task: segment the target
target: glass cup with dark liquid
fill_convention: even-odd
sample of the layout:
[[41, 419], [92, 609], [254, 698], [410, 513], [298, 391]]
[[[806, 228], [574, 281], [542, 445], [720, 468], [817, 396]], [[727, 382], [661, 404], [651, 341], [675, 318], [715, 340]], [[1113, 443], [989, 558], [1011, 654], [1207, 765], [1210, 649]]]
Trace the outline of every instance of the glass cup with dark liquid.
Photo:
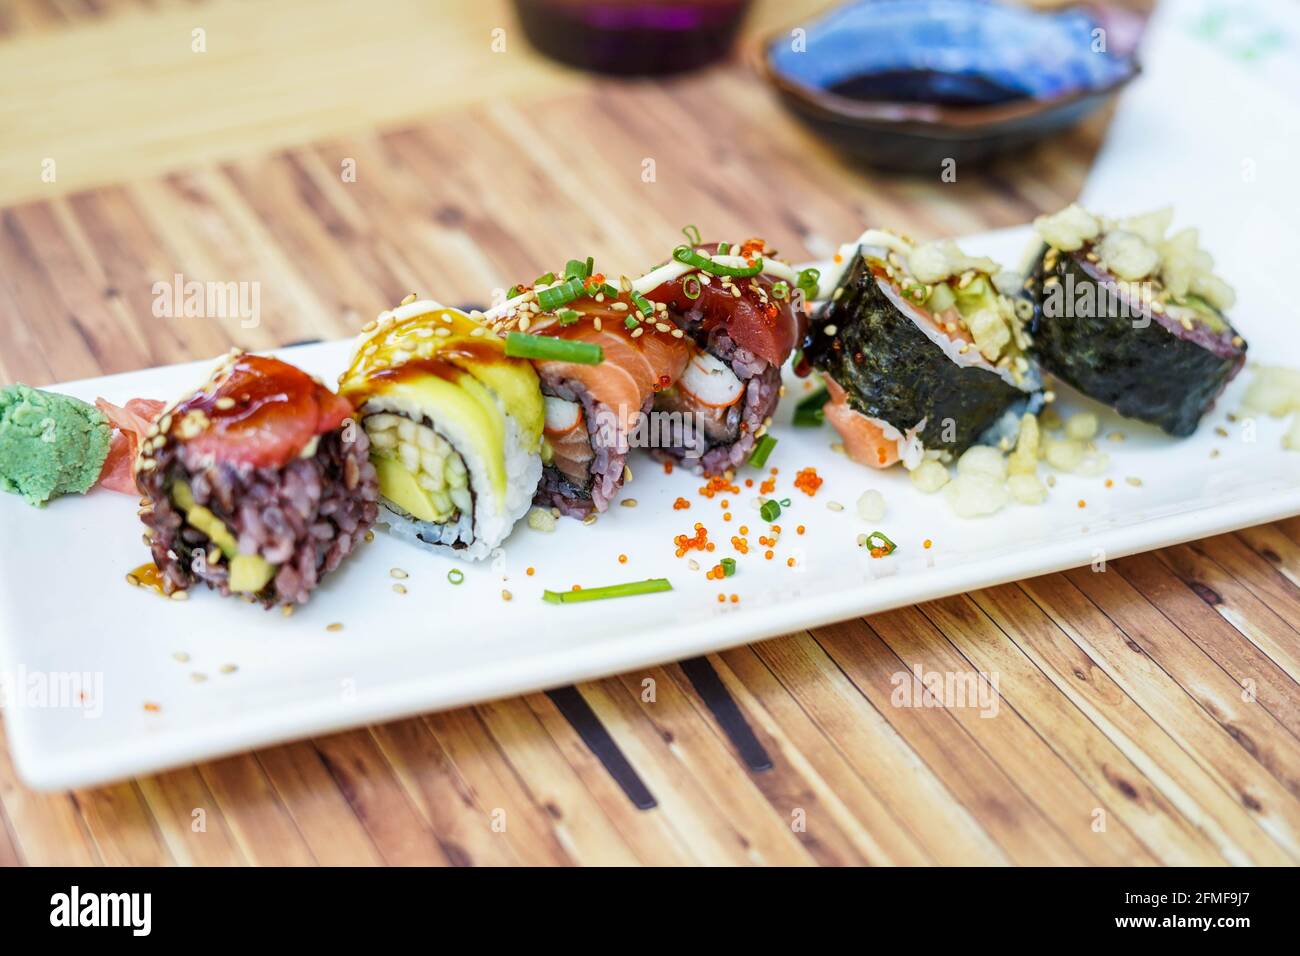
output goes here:
[[529, 40], [542, 53], [572, 66], [603, 73], [625, 75], [651, 75], [686, 71], [712, 63], [728, 53], [751, 0], [515, 0], [516, 13]]

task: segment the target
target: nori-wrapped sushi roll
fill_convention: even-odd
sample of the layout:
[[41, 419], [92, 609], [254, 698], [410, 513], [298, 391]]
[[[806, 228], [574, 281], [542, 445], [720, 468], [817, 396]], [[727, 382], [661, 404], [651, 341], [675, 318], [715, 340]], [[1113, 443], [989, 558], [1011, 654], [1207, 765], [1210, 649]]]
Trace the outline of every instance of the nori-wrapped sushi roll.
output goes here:
[[816, 311], [804, 347], [803, 372], [810, 365], [823, 373], [830, 395], [824, 414], [843, 436], [846, 453], [858, 462], [882, 469], [902, 460], [911, 469], [926, 457], [949, 460], [980, 440], [995, 440], [1004, 425], [1012, 438], [1020, 413], [1037, 411], [1041, 403], [1037, 370], [1025, 356], [1028, 341], [1024, 330], [1029, 308], [1000, 293], [1009, 281], [992, 260], [967, 257], [952, 242], [916, 244], [887, 232], [870, 229], [843, 257], [848, 261], [827, 302]]
[[1188, 229], [1166, 238], [1173, 212], [1164, 210], [1116, 223], [1072, 206], [1053, 216], [1039, 218], [1034, 225], [1041, 240], [1028, 271], [1025, 288], [1033, 302], [1033, 351], [1044, 368], [1083, 393], [1114, 408], [1122, 415], [1149, 422], [1178, 437], [1190, 435], [1222, 390], [1244, 365], [1246, 344], [1223, 315], [1235, 300], [1231, 288], [1212, 272], [1213, 260], [1199, 248], [1196, 230]]

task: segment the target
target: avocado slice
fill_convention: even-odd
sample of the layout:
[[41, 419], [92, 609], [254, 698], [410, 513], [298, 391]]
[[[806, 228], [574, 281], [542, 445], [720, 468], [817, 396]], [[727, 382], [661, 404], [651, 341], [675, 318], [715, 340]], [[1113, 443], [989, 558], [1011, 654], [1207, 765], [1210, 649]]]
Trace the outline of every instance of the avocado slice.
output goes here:
[[274, 574], [274, 566], [259, 555], [248, 555], [239, 553], [236, 539], [224, 523], [210, 510], [194, 501], [192, 491], [185, 481], [177, 481], [172, 485], [171, 496], [173, 503], [185, 514], [187, 523], [207, 536], [222, 552], [230, 562], [230, 573], [229, 584], [232, 591], [244, 593], [254, 593], [263, 589]]
[[274, 567], [259, 555], [236, 554], [230, 560], [229, 586], [232, 591], [242, 593], [256, 593], [261, 591], [267, 586], [275, 571]]
[[451, 512], [441, 512], [433, 498], [418, 482], [415, 476], [398, 461], [383, 455], [372, 455], [371, 459], [376, 469], [381, 494], [418, 520], [429, 522], [443, 522], [450, 516]]

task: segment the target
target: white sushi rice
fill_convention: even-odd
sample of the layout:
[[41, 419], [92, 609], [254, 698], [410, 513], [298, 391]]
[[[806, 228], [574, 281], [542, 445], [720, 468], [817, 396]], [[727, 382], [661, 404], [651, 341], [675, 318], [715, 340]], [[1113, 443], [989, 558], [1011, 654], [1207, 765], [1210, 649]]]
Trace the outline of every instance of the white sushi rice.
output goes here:
[[[542, 466], [538, 448], [532, 447], [516, 420], [497, 398], [496, 403], [504, 419], [506, 485], [504, 498], [496, 493], [488, 476], [487, 462], [475, 452], [468, 428], [456, 420], [433, 421], [432, 425], [439, 438], [446, 442], [468, 477], [468, 496], [451, 491], [451, 496], [457, 507], [452, 519], [445, 522], [430, 522], [418, 520], [385, 499], [382, 519], [393, 535], [430, 550], [469, 560], [482, 560], [503, 542], [531, 506], [533, 495], [541, 476]], [[416, 422], [426, 422], [425, 410], [416, 402], [393, 395], [371, 397], [362, 408], [363, 416], [389, 413]], [[456, 465], [449, 465], [448, 472], [455, 470]]]

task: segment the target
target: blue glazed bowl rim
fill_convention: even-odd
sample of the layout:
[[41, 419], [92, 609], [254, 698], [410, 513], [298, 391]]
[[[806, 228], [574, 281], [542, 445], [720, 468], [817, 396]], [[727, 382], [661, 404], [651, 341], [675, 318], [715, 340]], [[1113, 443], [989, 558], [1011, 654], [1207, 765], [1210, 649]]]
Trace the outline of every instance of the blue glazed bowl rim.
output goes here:
[[[799, 105], [825, 117], [856, 122], [865, 128], [909, 126], [931, 132], [972, 132], [982, 127], [1003, 125], [1057, 110], [1089, 98], [1110, 98], [1142, 72], [1136, 51], [1123, 54], [1126, 70], [1109, 83], [1067, 91], [1052, 97], [1026, 97], [995, 104], [957, 106], [886, 100], [868, 101], [845, 96], [794, 79], [783, 73], [772, 61], [773, 46], [803, 22], [773, 32], [762, 38], [758, 50], [758, 70], [776, 90]], [[1103, 22], [1110, 17], [1123, 16], [1145, 19], [1133, 11], [1100, 3], [1080, 3], [1050, 10], [1052, 15], [1072, 10], [1090, 14], [1095, 21]]]

